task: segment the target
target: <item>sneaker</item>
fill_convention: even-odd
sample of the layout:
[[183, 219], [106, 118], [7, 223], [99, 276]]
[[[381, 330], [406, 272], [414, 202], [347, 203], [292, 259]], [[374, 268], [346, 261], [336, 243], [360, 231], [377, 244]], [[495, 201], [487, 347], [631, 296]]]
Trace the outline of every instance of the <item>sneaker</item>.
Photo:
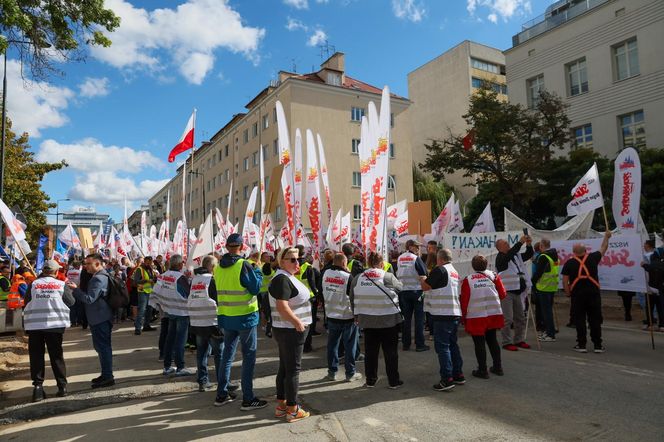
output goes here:
[[503, 349], [510, 351], [518, 351], [518, 347], [516, 345], [512, 344], [506, 344], [508, 345], [503, 345]]
[[156, 328], [149, 326], [144, 326], [142, 330], [144, 332], [148, 331], [152, 331], [156, 330]]
[[396, 384], [387, 386], [390, 389], [395, 390], [399, 388], [404, 384], [402, 380], [398, 380]]
[[473, 370], [472, 373], [473, 376], [476, 377], [483, 379], [489, 379], [489, 374], [486, 370], [482, 370], [476, 369], [478, 370]]
[[464, 385], [466, 382], [466, 380], [463, 374], [456, 376], [453, 379], [454, 383], [457, 385]]
[[364, 385], [363, 386], [367, 388], [374, 388], [378, 380], [377, 378], [376, 380], [369, 381], [371, 380], [366, 380]]
[[365, 360], [365, 355], [362, 353], [361, 353], [357, 356], [356, 361], [357, 362], [364, 362]]
[[277, 404], [275, 408], [275, 417], [277, 418], [281, 418], [286, 417], [287, 413], [287, 408], [286, 401], [284, 400], [277, 400]]
[[423, 347], [416, 348], [416, 352], [422, 352], [430, 350], [430, 347], [425, 345], [426, 346], [421, 346]]
[[227, 387], [227, 391], [230, 392], [234, 392], [238, 390], [239, 388], [239, 384], [233, 384], [229, 383], [229, 384]]
[[581, 353], [587, 353], [587, 350], [585, 346], [581, 346], [577, 344], [573, 347], [574, 351]]
[[291, 412], [290, 408], [287, 412], [287, 422], [292, 423], [306, 418], [310, 416], [310, 413], [304, 410], [298, 405], [297, 404]]
[[351, 382], [360, 380], [363, 378], [361, 374], [359, 373], [355, 373], [351, 376], [346, 376], [345, 381], [347, 382]]
[[254, 398], [251, 402], [243, 401], [241, 406], [240, 409], [242, 411], [248, 411], [260, 409], [267, 407], [268, 403], [268, 402], [264, 400], [260, 400], [259, 398]]
[[141, 335], [141, 331], [139, 330], [135, 330], [134, 335]]
[[113, 377], [109, 377], [111, 378], [101, 379], [99, 382], [91, 384], [91, 388], [94, 389], [107, 387], [115, 385], [115, 381]]
[[233, 393], [229, 392], [228, 396], [222, 397], [216, 397], [215, 399], [214, 406], [219, 407], [227, 404], [234, 401], [236, 399], [237, 395]]
[[600, 345], [601, 346], [595, 346], [594, 349], [594, 353], [604, 353], [606, 350], [604, 346]]
[[188, 376], [196, 374], [196, 370], [194, 370], [190, 368], [183, 368], [176, 371], [175, 374], [176, 377]]
[[212, 388], [214, 386], [210, 383], [209, 382], [205, 383], [199, 383], [198, 391], [200, 392], [204, 392]]
[[163, 375], [165, 376], [170, 375], [176, 372], [176, 369], [173, 367], [163, 368]]
[[455, 384], [452, 378], [451, 378], [447, 380], [442, 380], [438, 383], [433, 386], [433, 389], [437, 391], [448, 391], [452, 390], [455, 386]]
[[540, 338], [540, 341], [543, 342], [556, 342], [556, 338], [550, 336], [546, 334]]
[[498, 367], [493, 366], [489, 368], [489, 370], [490, 372], [498, 376], [504, 376], [504, 372], [503, 369]]
[[532, 347], [524, 341], [523, 341], [517, 344], [516, 343], [517, 347], [524, 349], [529, 349]]
[[328, 373], [323, 379], [323, 380], [328, 381], [336, 381], [337, 379], [336, 373], [334, 372], [328, 372]]

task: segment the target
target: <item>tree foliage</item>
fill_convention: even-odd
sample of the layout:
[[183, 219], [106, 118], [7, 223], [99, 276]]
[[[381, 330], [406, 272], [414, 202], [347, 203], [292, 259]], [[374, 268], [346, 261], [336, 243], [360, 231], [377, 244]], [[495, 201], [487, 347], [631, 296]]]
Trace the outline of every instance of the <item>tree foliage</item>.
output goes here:
[[414, 194], [414, 201], [431, 201], [432, 217], [434, 220], [443, 209], [447, 201], [451, 195], [454, 189], [442, 181], [436, 181], [432, 176], [421, 171], [417, 168], [413, 166]]
[[463, 139], [466, 134], [451, 134], [445, 139], [433, 140], [430, 145], [425, 145], [428, 151], [426, 162], [421, 166], [439, 180], [456, 171], [463, 171], [465, 177], [471, 178], [471, 184], [491, 189], [491, 193], [500, 197], [503, 205], [518, 213], [527, 208], [537, 195], [538, 181], [555, 151], [563, 148], [571, 142], [570, 121], [566, 114], [566, 106], [558, 96], [544, 91], [540, 94], [537, 107], [531, 110], [520, 105], [501, 101], [489, 85], [485, 85], [470, 97], [469, 110], [463, 117], [474, 135], [474, 146], [466, 151], [463, 146]]
[[15, 47], [21, 60], [30, 66], [33, 78], [44, 78], [48, 72], [53, 70], [52, 62], [55, 58], [68, 59], [74, 58], [78, 59], [83, 58], [78, 50], [81, 43], [108, 47], [112, 42], [103, 34], [102, 29], [111, 32], [119, 26], [121, 20], [111, 10], [104, 8], [104, 0], [0, 0], [0, 30], [2, 34], [0, 41], [0, 55], [11, 46]]
[[24, 133], [18, 138], [11, 129], [11, 120], [7, 119], [6, 143], [4, 177], [3, 200], [10, 209], [18, 209], [25, 218], [27, 226], [27, 240], [32, 245], [36, 243], [40, 233], [46, 224], [45, 213], [51, 208], [55, 207], [55, 203], [49, 203], [50, 198], [41, 188], [41, 182], [47, 173], [64, 168], [67, 164], [63, 161], [56, 163], [41, 163], [34, 160], [34, 153], [30, 151], [28, 134]]

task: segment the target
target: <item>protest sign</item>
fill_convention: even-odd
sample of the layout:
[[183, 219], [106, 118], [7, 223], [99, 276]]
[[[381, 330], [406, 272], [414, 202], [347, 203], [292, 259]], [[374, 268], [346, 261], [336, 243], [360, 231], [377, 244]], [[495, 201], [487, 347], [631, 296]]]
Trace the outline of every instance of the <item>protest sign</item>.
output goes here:
[[[507, 240], [510, 247], [517, 243], [519, 238], [522, 236], [522, 232], [516, 231], [511, 231], [507, 232], [473, 233], [445, 233], [443, 241], [444, 247], [451, 250], [452, 254], [452, 262], [460, 275], [465, 276], [472, 273], [471, 261], [474, 256], [480, 254], [485, 256], [489, 263], [489, 269], [494, 270], [495, 258], [498, 252], [495, 247], [496, 241], [500, 239]], [[525, 252], [525, 245], [521, 250]]]

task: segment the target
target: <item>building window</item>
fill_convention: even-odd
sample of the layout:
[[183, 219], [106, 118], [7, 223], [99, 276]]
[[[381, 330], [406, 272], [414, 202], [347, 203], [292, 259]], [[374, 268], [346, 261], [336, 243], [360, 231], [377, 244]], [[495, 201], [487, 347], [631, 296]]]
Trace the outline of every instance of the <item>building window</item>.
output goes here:
[[612, 47], [615, 73], [615, 80], [623, 80], [639, 74], [638, 50], [636, 38], [633, 38]]
[[264, 130], [268, 128], [269, 126], [269, 115], [263, 115], [262, 118], [262, 129]]
[[253, 123], [252, 128], [252, 138], [255, 138], [258, 134], [258, 123], [256, 122], [257, 123]]
[[621, 131], [622, 141], [622, 147], [624, 148], [628, 147], [641, 148], [646, 146], [646, 139], [644, 117], [644, 112], [640, 110], [629, 114], [618, 116]]
[[498, 65], [488, 62], [474, 58], [471, 58], [471, 65], [473, 68], [496, 74], [500, 74], [500, 69]]
[[390, 143], [389, 150], [389, 158], [395, 158], [395, 148], [394, 143]]
[[230, 171], [231, 170], [227, 169], [225, 171], [225, 177], [226, 181], [230, 181]]
[[243, 170], [245, 171], [249, 170], [249, 158], [247, 157], [245, 157], [243, 161]]
[[269, 184], [270, 176], [265, 176], [264, 181], [264, 187], [266, 190], [266, 192], [268, 188], [269, 190]]
[[473, 88], [479, 89], [483, 84], [487, 84], [491, 87], [493, 91], [499, 94], [507, 94], [507, 87], [506, 85], [493, 82], [483, 79], [475, 77], [472, 77], [471, 82]]
[[218, 160], [216, 161], [221, 162], [222, 158], [222, 153], [221, 148], [218, 152]]
[[283, 213], [282, 205], [280, 204], [276, 206], [275, 213], [275, 221], [278, 222], [282, 221], [282, 211]]
[[359, 172], [353, 171], [352, 174], [352, 186], [355, 187], [360, 187], [361, 185], [361, 173]]
[[207, 169], [210, 169], [211, 167], [211, 160], [209, 157], [207, 160]]
[[273, 122], [276, 123], [277, 123], [277, 113], [276, 106], [273, 110]]
[[328, 72], [327, 79], [328, 84], [336, 86], [341, 86], [342, 80], [341, 82], [342, 78], [339, 73], [332, 72]]
[[534, 109], [536, 108], [539, 102], [540, 96], [540, 92], [544, 90], [544, 78], [543, 74], [542, 74], [528, 80], [527, 79], [527, 84], [528, 102], [529, 108]]
[[249, 138], [248, 129], [245, 129], [243, 132], [243, 143], [246, 144], [248, 142]]
[[278, 157], [279, 155], [279, 151], [278, 138], [275, 138], [273, 142], [273, 155]]
[[357, 204], [353, 205], [353, 220], [357, 220], [356, 221], [361, 219], [361, 205]]
[[229, 156], [229, 145], [227, 145], [229, 144], [225, 145], [224, 150], [224, 156], [227, 157]]
[[586, 59], [583, 58], [566, 65], [567, 78], [568, 82], [568, 95], [573, 96], [588, 92], [588, 83], [586, 63]]
[[573, 135], [575, 142], [576, 147], [585, 148], [593, 148], [592, 125], [588, 124], [583, 126], [577, 127], [572, 129]]
[[360, 122], [365, 114], [365, 110], [363, 108], [353, 107], [351, 109], [351, 121], [356, 121]]
[[351, 153], [354, 154], [359, 154], [359, 149], [360, 139], [352, 139], [351, 149]]
[[396, 185], [395, 175], [389, 175], [387, 186], [388, 190], [394, 190]]
[[252, 154], [252, 162], [253, 166], [257, 166], [259, 163], [259, 156], [258, 151], [257, 151]]
[[245, 185], [243, 188], [243, 196], [244, 200], [247, 200], [249, 197], [249, 186]]
[[390, 127], [393, 128], [394, 128], [394, 113], [390, 113]]
[[264, 146], [261, 146], [263, 157], [263, 161], [266, 161], [268, 157], [268, 146], [266, 145], [262, 145]]

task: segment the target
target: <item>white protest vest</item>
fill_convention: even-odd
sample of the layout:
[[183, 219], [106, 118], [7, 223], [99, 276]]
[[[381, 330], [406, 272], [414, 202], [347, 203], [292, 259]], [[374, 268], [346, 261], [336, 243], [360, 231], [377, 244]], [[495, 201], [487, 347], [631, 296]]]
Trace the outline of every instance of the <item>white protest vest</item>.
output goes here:
[[218, 326], [217, 311], [217, 305], [215, 301], [209, 297], [208, 289], [212, 279], [212, 274], [208, 273], [194, 276], [191, 285], [190, 293], [187, 302], [187, 306], [190, 318], [190, 325], [198, 327]]
[[80, 284], [80, 280], [81, 270], [79, 269], [72, 268], [67, 271], [67, 272], [66, 276], [67, 280], [71, 281], [78, 285]]
[[521, 273], [521, 277], [525, 279], [527, 288], [531, 286], [531, 283], [526, 274], [526, 267], [519, 253], [517, 253], [513, 259], [509, 260], [507, 269], [499, 273], [504, 286], [507, 291], [519, 291], [520, 287], [520, 278], [519, 273]]
[[351, 276], [348, 272], [336, 270], [327, 270], [324, 275], [322, 285], [323, 295], [325, 302], [325, 311], [328, 318], [339, 319], [344, 320], [353, 319], [354, 315], [351, 306], [350, 300], [347, 294], [347, 287]]
[[418, 256], [408, 251], [399, 256], [397, 263], [398, 263], [397, 276], [399, 280], [403, 283], [403, 290], [406, 291], [421, 290], [420, 278], [415, 267], [415, 263]]
[[489, 271], [481, 273], [473, 273], [466, 278], [469, 284], [470, 292], [469, 301], [466, 318], [482, 318], [495, 315], [502, 315], [500, 300], [494, 281], [496, 277], [494, 273]]
[[25, 307], [23, 311], [24, 317], [24, 329], [28, 331], [31, 330], [41, 330], [59, 328], [66, 328], [70, 326], [70, 320], [69, 318], [70, 310], [63, 301], [65, 282], [61, 281], [49, 276], [35, 280], [32, 284], [31, 289], [31, 300]]
[[[309, 289], [299, 280], [294, 276], [280, 269], [274, 275], [272, 282], [278, 274], [285, 275], [295, 287], [298, 292], [297, 296], [292, 297], [288, 301], [289, 306], [295, 316], [299, 318], [304, 325], [308, 325], [312, 323], [310, 296]], [[295, 329], [294, 325], [286, 319], [281, 317], [276, 307], [276, 300], [273, 296], [269, 296], [269, 301], [271, 309], [271, 314], [273, 327]]]
[[157, 303], [161, 305], [162, 309], [165, 313], [177, 316], [188, 316], [187, 299], [183, 298], [177, 291], [177, 280], [184, 275], [177, 271], [170, 270], [161, 275], [160, 275], [158, 280], [160, 284], [156, 285], [153, 290], [153, 294], [158, 289], [158, 299]]
[[398, 303], [398, 297], [395, 291], [387, 288], [384, 284], [384, 280], [385, 270], [372, 268], [364, 271], [358, 278], [358, 280], [353, 290], [354, 296], [354, 314], [359, 315], [379, 316], [399, 313], [400, 310], [394, 305]]
[[462, 316], [459, 298], [459, 276], [452, 264], [446, 264], [442, 267], [447, 271], [448, 279], [448, 284], [444, 287], [430, 290], [425, 292], [424, 299], [424, 311], [428, 312], [432, 315], [451, 316]]

